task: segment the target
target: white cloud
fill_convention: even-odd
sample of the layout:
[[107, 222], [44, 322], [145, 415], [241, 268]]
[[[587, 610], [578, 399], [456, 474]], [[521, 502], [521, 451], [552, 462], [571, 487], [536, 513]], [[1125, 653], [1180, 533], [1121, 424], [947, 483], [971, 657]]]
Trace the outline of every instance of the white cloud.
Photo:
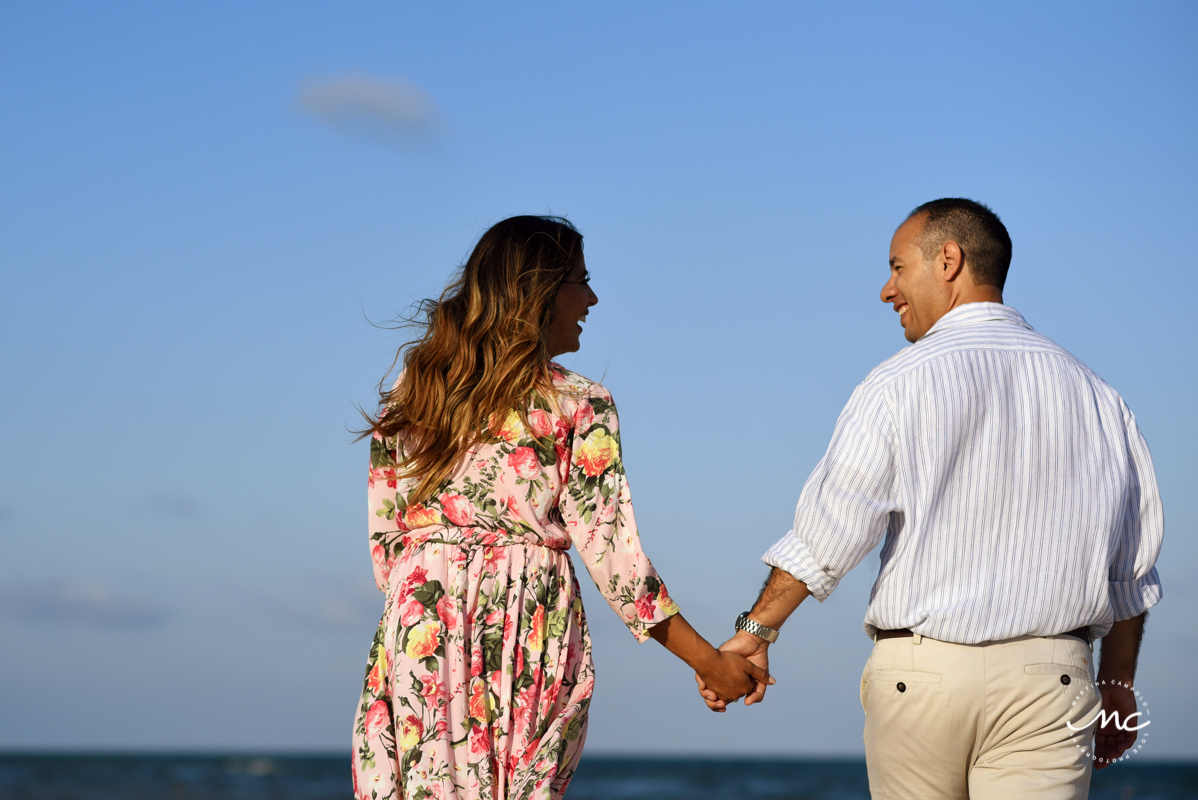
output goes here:
[[383, 135], [410, 145], [430, 140], [440, 127], [440, 120], [433, 101], [416, 86], [400, 78], [382, 78], [350, 73], [336, 78], [308, 81], [299, 89], [298, 100], [300, 106], [319, 120], [333, 126], [375, 135]]
[[122, 627], [148, 627], [161, 623], [165, 618], [164, 610], [115, 593], [107, 587], [99, 584], [62, 581], [48, 581], [40, 583], [20, 584], [0, 589], [0, 612], [21, 621], [73, 623], [95, 626]]

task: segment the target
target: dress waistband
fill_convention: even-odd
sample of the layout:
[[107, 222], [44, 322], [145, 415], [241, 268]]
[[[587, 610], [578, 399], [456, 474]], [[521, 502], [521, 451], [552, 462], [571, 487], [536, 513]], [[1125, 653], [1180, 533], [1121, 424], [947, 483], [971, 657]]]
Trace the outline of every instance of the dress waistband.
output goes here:
[[443, 527], [432, 530], [427, 533], [411, 532], [403, 538], [404, 549], [427, 544], [443, 544], [466, 548], [528, 546], [564, 551], [570, 550], [571, 540], [565, 535], [559, 540], [544, 540], [527, 538], [504, 531], [498, 531], [476, 528]]

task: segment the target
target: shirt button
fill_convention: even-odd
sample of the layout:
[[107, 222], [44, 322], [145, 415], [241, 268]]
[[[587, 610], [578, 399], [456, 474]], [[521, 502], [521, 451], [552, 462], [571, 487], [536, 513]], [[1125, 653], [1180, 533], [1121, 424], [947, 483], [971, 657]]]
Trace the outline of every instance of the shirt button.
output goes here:
[[1064, 685], [1068, 685], [1071, 683], [1071, 679], [1069, 675], [1063, 674], [1060, 678], [1060, 682]]
[[905, 692], [907, 687], [904, 682], [898, 682], [896, 688], [900, 693]]

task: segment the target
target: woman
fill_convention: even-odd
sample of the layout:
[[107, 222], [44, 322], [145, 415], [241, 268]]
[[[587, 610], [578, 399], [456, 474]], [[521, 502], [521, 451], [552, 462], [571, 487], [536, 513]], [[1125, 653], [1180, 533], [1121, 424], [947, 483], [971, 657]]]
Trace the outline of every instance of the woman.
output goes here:
[[563, 795], [581, 755], [593, 685], [591, 643], [568, 550], [573, 543], [600, 591], [639, 641], [653, 637], [690, 665], [719, 697], [735, 700], [768, 676], [741, 657], [716, 651], [687, 624], [640, 546], [621, 459], [619, 426], [612, 398], [605, 388], [549, 361], [558, 354], [579, 350], [581, 323], [598, 300], [589, 287], [580, 234], [564, 219], [523, 216], [501, 221], [484, 234], [458, 276], [428, 312], [427, 331], [404, 355], [402, 377], [381, 398], [379, 417], [371, 420], [370, 533], [375, 579], [388, 600], [372, 646], [354, 737], [355, 797], [376, 799], [557, 798]]

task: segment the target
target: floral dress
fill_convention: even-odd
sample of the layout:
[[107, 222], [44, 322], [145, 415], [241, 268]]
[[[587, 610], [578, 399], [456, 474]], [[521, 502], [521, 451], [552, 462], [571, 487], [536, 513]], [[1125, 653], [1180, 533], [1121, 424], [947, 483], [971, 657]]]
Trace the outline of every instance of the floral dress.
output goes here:
[[555, 399], [534, 398], [527, 411], [527, 427], [516, 410], [488, 422], [497, 442], [474, 447], [429, 501], [409, 504], [404, 499], [416, 481], [396, 478], [403, 460], [403, 438], [372, 441], [369, 495], [371, 553], [377, 585], [386, 595], [384, 612], [371, 648], [363, 692], [354, 721], [353, 771], [356, 799], [518, 800], [562, 797], [580, 759], [594, 679], [590, 638], [568, 549], [574, 544], [601, 593], [639, 641], [647, 640], [649, 628], [679, 611], [640, 545], [620, 453], [620, 434], [613, 399], [604, 387], [552, 364]]

